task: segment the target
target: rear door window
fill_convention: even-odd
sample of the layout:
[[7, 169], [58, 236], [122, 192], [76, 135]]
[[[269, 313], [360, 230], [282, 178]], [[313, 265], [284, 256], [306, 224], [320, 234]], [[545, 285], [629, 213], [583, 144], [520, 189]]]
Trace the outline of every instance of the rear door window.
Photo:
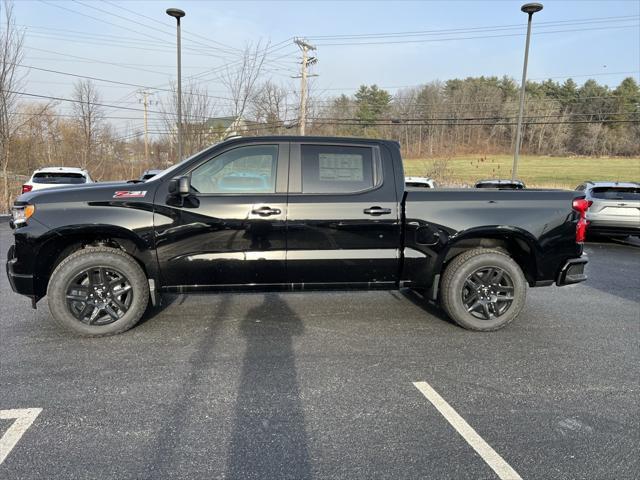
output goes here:
[[55, 172], [40, 172], [35, 174], [32, 179], [32, 183], [47, 184], [81, 184], [86, 183], [86, 177], [79, 173]]
[[371, 189], [378, 184], [376, 162], [374, 161], [373, 148], [367, 147], [324, 145], [301, 145], [302, 173], [302, 193], [311, 194], [338, 193], [354, 193]]
[[619, 200], [640, 200], [640, 188], [628, 187], [596, 187], [592, 189], [591, 196], [596, 199]]

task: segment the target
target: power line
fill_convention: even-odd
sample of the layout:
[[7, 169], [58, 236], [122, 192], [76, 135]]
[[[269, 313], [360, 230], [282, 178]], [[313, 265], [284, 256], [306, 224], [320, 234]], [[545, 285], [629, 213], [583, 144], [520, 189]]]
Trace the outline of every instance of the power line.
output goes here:
[[[103, 60], [91, 59], [82, 60], [74, 59], [53, 59], [49, 57], [39, 57], [29, 56], [28, 60], [47, 61], [64, 62], [83, 63], [87, 63], [98, 64], [105, 63], [107, 62]], [[117, 66], [130, 67], [135, 67], [168, 68], [175, 69], [175, 65], [148, 64], [126, 63], [118, 63]], [[189, 68], [192, 69], [200, 69], [203, 67], [194, 65], [188, 66], [183, 65], [182, 68], [185, 69]], [[66, 55], [68, 54], [58, 53], [60, 55]], [[32, 47], [28, 47], [29, 50], [33, 49]], [[78, 58], [87, 58], [85, 57], [75, 57]], [[112, 62], [107, 63], [109, 64]]]
[[[54, 59], [50, 57], [34, 57], [30, 55], [26, 60], [33, 60], [46, 62], [49, 61], [59, 62], [82, 63], [105, 64], [109, 65], [111, 63], [106, 63], [106, 60], [85, 60], [81, 60], [73, 58], [58, 58]], [[119, 63], [114, 66], [129, 67], [136, 67], [135, 69], [138, 70], [138, 67], [165, 68], [170, 68], [175, 70], [176, 66], [174, 65], [151, 65], [143, 63], [139, 64], [135, 63]], [[197, 68], [201, 69], [202, 67], [194, 65], [183, 65], [181, 69], [190, 68]], [[161, 75], [168, 75], [167, 73], [161, 72], [151, 72], [153, 73], [157, 73]], [[67, 54], [61, 53], [58, 55], [65, 55]], [[27, 48], [31, 50], [32, 46]], [[85, 56], [80, 58], [86, 58]]]
[[[170, 49], [151, 48], [147, 46], [148, 44], [137, 42], [132, 42], [121, 39], [119, 40], [110, 40], [100, 41], [100, 39], [80, 36], [71, 36], [67, 35], [66, 38], [60, 35], [54, 35], [43, 33], [37, 33], [27, 32], [27, 37], [44, 38], [55, 38], [57, 41], [68, 42], [76, 44], [80, 41], [84, 44], [90, 45], [105, 46], [103, 45], [130, 48], [135, 48], [136, 50], [152, 52], [157, 52], [166, 54], [169, 53]], [[185, 54], [197, 56], [202, 56], [227, 60], [229, 59], [224, 56], [211, 53], [205, 53], [199, 50], [196, 50], [185, 48]]]
[[[527, 35], [524, 33], [513, 33], [511, 34], [485, 35], [479, 36], [457, 37], [438, 38], [410, 40], [402, 40], [371, 42], [350, 42], [328, 43], [318, 43], [317, 46], [337, 46], [360, 45], [387, 45], [396, 44], [419, 43], [437, 42], [465, 40], [500, 38], [522, 36]], [[533, 35], [564, 33], [586, 31], [604, 30], [630, 28], [638, 28], [640, 24], [633, 25], [586, 28], [580, 29], [572, 29], [548, 31], [536, 31]]]
[[[640, 70], [635, 70], [633, 71], [603, 72], [599, 72], [586, 74], [576, 74], [554, 75], [550, 76], [529, 78], [528, 80], [537, 80], [541, 81], [549, 79], [560, 78], [574, 78], [581, 77], [604, 76], [635, 74], [640, 73]], [[418, 84], [392, 85], [378, 85], [379, 88], [386, 89], [396, 89], [405, 88], [422, 87], [426, 85], [426, 83], [422, 83]], [[323, 91], [337, 91], [358, 90], [361, 85], [354, 87], [332, 87], [319, 89]]]
[[[48, 118], [48, 117], [59, 118], [77, 118], [77, 115], [71, 114], [67, 114], [51, 113], [47, 112], [43, 113], [25, 112], [12, 112], [8, 115], [15, 116], [28, 116]], [[142, 119], [138, 117], [107, 116], [100, 116], [105, 119], [124, 120], [128, 120], [141, 121]]]
[[[154, 87], [146, 85], [132, 83], [106, 79], [99, 77], [90, 76], [50, 69], [21, 64], [11, 64], [21, 67], [68, 76], [87, 79], [102, 82], [138, 88], [142, 88], [163, 91], [173, 93], [173, 90], [165, 88]], [[190, 92], [183, 92], [184, 95], [200, 96], [224, 100], [232, 100], [232, 98]]]
[[[365, 38], [379, 38], [399, 36], [418, 36], [457, 33], [464, 33], [482, 31], [496, 31], [506, 29], [521, 29], [523, 25], [521, 23], [513, 24], [473, 27], [466, 27], [450, 29], [444, 29], [398, 32], [354, 34], [323, 35], [311, 36], [307, 38], [318, 39], [342, 39]], [[579, 19], [571, 19], [555, 21], [546, 21], [536, 22], [536, 28], [542, 28], [597, 23], [606, 23], [632, 21], [640, 18], [637, 14], [629, 16], [595, 17]]]
[[[115, 66], [132, 70], [143, 71], [148, 73], [152, 73], [165, 76], [172, 76], [165, 72], [161, 72], [129, 66], [125, 66], [122, 64], [116, 62], [100, 61], [94, 60], [96, 62], [107, 65]], [[41, 52], [53, 54], [81, 60], [93, 60], [92, 58], [78, 56], [54, 51], [50, 50], [42, 49], [34, 47], [29, 47], [29, 49]]]
[[[412, 101], [407, 103], [406, 106], [436, 106], [443, 107], [467, 105], [495, 105], [499, 107], [510, 104], [517, 103], [518, 99], [484, 101], [462, 102], [451, 102], [443, 98], [443, 102], [420, 102]], [[550, 98], [534, 98], [535, 103], [554, 103], [569, 104], [598, 99], [600, 100], [613, 101], [618, 98], [610, 91], [608, 96], [586, 96], [582, 97], [578, 95], [564, 99]], [[316, 100], [317, 103], [335, 103], [340, 97], [337, 98], [323, 99]], [[358, 106], [353, 99], [348, 97], [349, 101], [354, 102], [349, 105], [343, 105], [343, 106], [356, 108]], [[396, 98], [391, 101], [396, 104], [400, 99]]]
[[[99, 106], [123, 110], [135, 111], [140, 112], [144, 112], [144, 110], [138, 108], [114, 105], [97, 102], [86, 102], [79, 100], [53, 96], [37, 94], [26, 92], [21, 92], [9, 90], [5, 90], [6, 92], [18, 95], [60, 101], [75, 103], [81, 103], [90, 105]], [[172, 113], [153, 110], [147, 110], [148, 113], [157, 113], [165, 115], [173, 115]], [[189, 117], [196, 118], [205, 118], [193, 115], [189, 115]]]
[[[365, 124], [357, 122], [312, 120], [311, 126], [323, 125], [334, 126], [356, 126], [365, 127], [388, 126], [398, 127], [411, 126], [445, 126], [456, 127], [479, 126], [487, 126], [491, 127], [516, 125], [518, 122], [513, 122], [489, 123], [485, 122], [463, 123], [442, 122], [438, 121], [434, 122], [427, 121], [420, 123], [414, 123], [405, 125], [393, 122], [376, 122]], [[583, 120], [549, 121], [526, 121], [522, 125], [548, 125], [571, 124], [594, 124], [617, 123], [636, 123], [640, 124], [640, 120], [618, 120], [608, 119], [606, 120]], [[289, 126], [294, 125], [296, 120], [281, 120], [262, 124], [257, 124], [242, 130], [244, 133], [262, 131], [266, 129], [277, 128], [289, 128]], [[192, 133], [213, 133], [211, 127], [201, 126], [192, 126], [188, 131]], [[149, 132], [152, 133], [175, 133], [175, 131], [168, 129], [158, 128]]]
[[[500, 120], [518, 118], [515, 116], [503, 116], [483, 117], [464, 116], [460, 117], [435, 117], [426, 119], [424, 118], [405, 118], [407, 117], [378, 118], [373, 121], [387, 121], [393, 123], [415, 122], [434, 121], [464, 121], [491, 120]], [[552, 118], [578, 116], [602, 116], [635, 115], [640, 115], [640, 112], [598, 112], [596, 113], [576, 113], [544, 115], [527, 115], [523, 118], [533, 119], [540, 118]], [[359, 122], [365, 125], [370, 121], [352, 117], [310, 117], [309, 120], [336, 121], [350, 121]]]
[[[237, 61], [221, 65], [212, 69], [208, 69], [197, 74], [186, 76], [185, 79], [192, 80], [209, 74], [215, 71], [219, 71], [221, 72], [225, 69], [231, 68], [235, 66], [241, 66], [242, 60]], [[291, 45], [289, 43], [291, 37], [266, 48], [256, 53], [259, 55], [267, 55]], [[219, 76], [212, 79], [201, 79], [197, 82], [192, 83], [197, 86], [215, 79], [220, 79]], [[271, 61], [279, 60], [285, 56], [270, 60], [265, 60], [265, 65], [269, 65]], [[168, 84], [166, 82], [155, 87], [148, 87], [151, 88], [160, 88]], [[289, 54], [285, 55], [289, 57]], [[283, 46], [276, 48], [281, 45]]]
[[[182, 36], [189, 36], [201, 38], [205, 40], [210, 43], [217, 44], [230, 50], [235, 50], [239, 53], [243, 52], [241, 49], [223, 43], [206, 37], [202, 35], [187, 31], [182, 30]], [[154, 22], [161, 25], [165, 25], [164, 23], [158, 20], [125, 7], [120, 4], [115, 4], [114, 2], [106, 0], [102, 0], [111, 5], [117, 6], [118, 9], [126, 11], [140, 17], [145, 18]]]
[[[241, 67], [243, 60], [240, 60], [215, 67], [197, 74], [185, 78], [201, 80], [195, 84], [199, 84], [213, 80], [220, 79], [220, 76], [209, 77], [211, 75], [220, 74], [226, 70], [237, 66]], [[291, 46], [289, 42], [293, 39], [289, 38], [272, 46], [267, 47], [264, 49], [255, 53], [258, 55], [262, 55], [266, 56]], [[270, 60], [265, 59], [264, 65], [268, 65], [280, 59], [290, 57], [290, 52]]]
[[[42, 3], [56, 7], [70, 12], [79, 15], [86, 17], [99, 22], [114, 26], [121, 29], [134, 32], [139, 35], [168, 44], [169, 40], [151, 35], [145, 32], [135, 31], [128, 27], [108, 21], [102, 18], [97, 17], [72, 9], [54, 3], [50, 3], [44, 0], [38, 0]], [[74, 0], [76, 3], [108, 15], [119, 18], [142, 27], [152, 29], [157, 32], [173, 36], [167, 31], [162, 31], [154, 27], [150, 27], [141, 23], [96, 7], [84, 4], [78, 0]], [[212, 47], [207, 47], [222, 51], [219, 47]], [[186, 49], [190, 49], [188, 46]], [[192, 50], [198, 50], [190, 48]]]
[[[583, 120], [561, 121], [537, 122], [523, 122], [523, 125], [547, 125], [570, 124], [591, 124], [614, 123], [635, 123], [640, 124], [640, 120]], [[517, 122], [486, 123], [451, 123], [425, 122], [423, 123], [411, 123], [405, 126], [451, 126], [454, 127], [479, 126], [502, 126], [517, 125]], [[381, 123], [375, 123], [341, 122], [331, 122], [313, 121], [313, 125], [364, 126], [362, 127], [385, 126], [404, 126], [406, 125], [393, 122]]]

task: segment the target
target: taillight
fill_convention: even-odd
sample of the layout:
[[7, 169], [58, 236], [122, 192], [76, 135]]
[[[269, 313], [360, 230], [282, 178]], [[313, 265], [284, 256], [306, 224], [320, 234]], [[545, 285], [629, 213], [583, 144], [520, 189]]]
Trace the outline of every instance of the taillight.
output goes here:
[[582, 244], [586, 239], [586, 233], [589, 222], [586, 218], [586, 214], [589, 208], [593, 202], [584, 198], [573, 199], [572, 207], [579, 213], [579, 219], [576, 226], [576, 242]]
[[33, 186], [31, 185], [26, 184], [22, 185], [22, 193], [26, 193], [31, 191], [33, 188]]

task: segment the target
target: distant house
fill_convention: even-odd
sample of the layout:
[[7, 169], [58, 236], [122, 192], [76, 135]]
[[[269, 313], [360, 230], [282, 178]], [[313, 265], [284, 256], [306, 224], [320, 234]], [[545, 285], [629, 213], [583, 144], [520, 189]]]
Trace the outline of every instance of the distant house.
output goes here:
[[210, 132], [220, 139], [235, 135], [242, 135], [243, 132], [247, 130], [248, 124], [254, 122], [248, 122], [241, 117], [227, 116], [229, 117], [218, 117], [210, 118], [205, 122], [205, 126]]

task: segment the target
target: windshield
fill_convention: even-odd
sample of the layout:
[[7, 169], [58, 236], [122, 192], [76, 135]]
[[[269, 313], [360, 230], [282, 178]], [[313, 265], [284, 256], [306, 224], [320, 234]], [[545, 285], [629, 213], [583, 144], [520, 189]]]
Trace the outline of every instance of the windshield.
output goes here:
[[640, 200], [640, 187], [635, 188], [633, 187], [597, 187], [592, 189], [592, 197], [598, 199], [621, 200]]
[[57, 172], [41, 172], [34, 174], [32, 181], [33, 183], [48, 184], [81, 184], [86, 183], [86, 177], [79, 173]]

